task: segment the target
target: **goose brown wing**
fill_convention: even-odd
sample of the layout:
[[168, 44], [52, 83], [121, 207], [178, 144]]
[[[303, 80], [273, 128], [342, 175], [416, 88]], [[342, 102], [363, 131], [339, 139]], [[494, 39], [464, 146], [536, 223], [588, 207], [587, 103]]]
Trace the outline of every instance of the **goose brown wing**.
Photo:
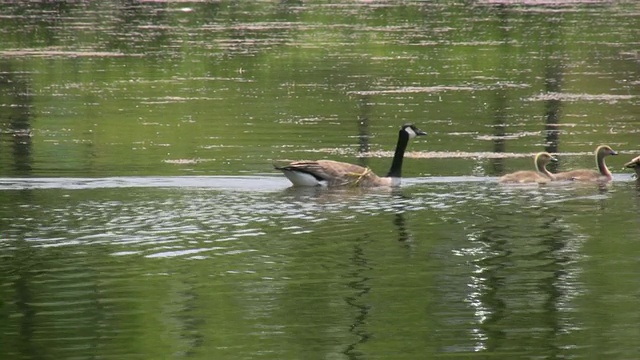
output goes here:
[[295, 161], [283, 166], [276, 167], [281, 170], [285, 170], [303, 172], [311, 175], [320, 181], [326, 181], [334, 185], [347, 184], [353, 181], [358, 175], [363, 174], [369, 170], [357, 165], [329, 160], [318, 160], [316, 161]]

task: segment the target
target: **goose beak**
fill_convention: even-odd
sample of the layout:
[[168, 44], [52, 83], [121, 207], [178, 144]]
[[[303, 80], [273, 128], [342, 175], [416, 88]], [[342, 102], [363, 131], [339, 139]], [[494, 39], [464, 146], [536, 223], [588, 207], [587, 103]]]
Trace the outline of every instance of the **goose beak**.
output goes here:
[[618, 152], [617, 152], [613, 150], [611, 150], [610, 155], [618, 155]]
[[428, 134], [424, 131], [417, 128], [415, 130], [416, 135], [420, 136], [421, 135], [426, 135]]
[[550, 160], [552, 162], [558, 162], [558, 159], [554, 157], [551, 157]]

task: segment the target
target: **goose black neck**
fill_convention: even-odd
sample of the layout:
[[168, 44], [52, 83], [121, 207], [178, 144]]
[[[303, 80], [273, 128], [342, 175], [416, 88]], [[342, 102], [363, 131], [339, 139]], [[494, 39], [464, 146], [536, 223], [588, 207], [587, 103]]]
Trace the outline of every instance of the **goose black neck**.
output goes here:
[[402, 167], [404, 154], [409, 140], [409, 134], [403, 130], [399, 131], [398, 139], [394, 155], [390, 169], [386, 177], [391, 177], [400, 178], [401, 176]]

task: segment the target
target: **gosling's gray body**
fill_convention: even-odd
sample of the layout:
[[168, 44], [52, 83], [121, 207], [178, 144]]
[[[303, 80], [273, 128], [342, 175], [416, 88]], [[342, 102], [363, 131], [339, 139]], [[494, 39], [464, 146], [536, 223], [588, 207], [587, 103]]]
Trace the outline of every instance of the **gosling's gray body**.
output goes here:
[[640, 181], [640, 156], [637, 157], [626, 163], [623, 165], [627, 168], [632, 168], [635, 170], [636, 174], [636, 179]]
[[612, 181], [612, 175], [605, 163], [605, 157], [612, 155], [617, 155], [617, 153], [610, 147], [606, 145], [599, 145], [594, 152], [597, 170], [587, 169], [579, 169], [555, 174], [555, 179], [558, 180], [587, 181]]
[[547, 152], [540, 152], [535, 155], [534, 159], [535, 171], [524, 170], [504, 175], [499, 180], [500, 183], [518, 183], [522, 184], [531, 183], [546, 183], [554, 180], [554, 176], [546, 168], [547, 164], [552, 161], [557, 161], [552, 155]]

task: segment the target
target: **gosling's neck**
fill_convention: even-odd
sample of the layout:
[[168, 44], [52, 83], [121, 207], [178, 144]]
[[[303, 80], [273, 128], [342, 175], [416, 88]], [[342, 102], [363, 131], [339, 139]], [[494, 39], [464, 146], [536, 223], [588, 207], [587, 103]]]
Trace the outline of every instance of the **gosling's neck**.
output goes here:
[[550, 178], [553, 179], [553, 174], [550, 173], [546, 168], [547, 162], [539, 158], [536, 158], [535, 166], [538, 173], [541, 173]]
[[607, 154], [601, 151], [597, 153], [596, 160], [596, 164], [598, 169], [600, 173], [601, 174], [606, 177], [610, 180], [612, 179], [612, 175], [605, 162], [605, 158]]

